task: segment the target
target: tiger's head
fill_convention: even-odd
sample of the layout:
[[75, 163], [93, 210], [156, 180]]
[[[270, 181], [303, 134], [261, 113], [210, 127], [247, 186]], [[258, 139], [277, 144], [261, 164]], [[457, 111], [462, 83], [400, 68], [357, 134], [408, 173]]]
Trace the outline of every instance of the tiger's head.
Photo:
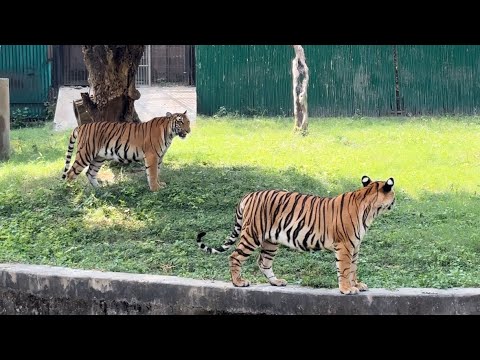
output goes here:
[[387, 212], [392, 209], [392, 208], [395, 203], [395, 192], [393, 189], [394, 183], [394, 179], [390, 178], [386, 181], [376, 181], [372, 182], [370, 178], [365, 175], [362, 179], [363, 188], [365, 195], [364, 197], [366, 201], [370, 203], [371, 208], [373, 212], [373, 218], [380, 214]]
[[169, 112], [165, 113], [167, 117], [173, 118], [173, 132], [181, 138], [184, 139], [188, 133], [190, 133], [191, 129], [190, 128], [190, 121], [186, 115], [187, 111], [183, 112], [185, 113], [176, 113], [172, 114]]

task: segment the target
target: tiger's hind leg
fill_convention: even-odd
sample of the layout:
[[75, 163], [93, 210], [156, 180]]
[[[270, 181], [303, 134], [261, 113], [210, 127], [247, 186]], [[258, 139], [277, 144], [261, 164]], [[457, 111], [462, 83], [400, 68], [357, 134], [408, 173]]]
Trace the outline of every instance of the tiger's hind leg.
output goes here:
[[85, 158], [80, 155], [81, 151], [77, 150], [77, 152], [76, 157], [74, 162], [70, 168], [66, 173], [66, 175], [67, 181], [71, 181], [75, 179], [89, 164], [90, 163], [88, 158]]
[[97, 156], [94, 159], [90, 164], [86, 175], [92, 186], [97, 187], [99, 187], [99, 184], [97, 180], [97, 175], [105, 160], [105, 159], [102, 158]]
[[278, 249], [279, 244], [274, 244], [267, 240], [265, 240], [261, 246], [261, 251], [257, 263], [261, 271], [267, 278], [271, 285], [276, 286], [287, 286], [287, 281], [283, 279], [279, 279], [274, 275], [272, 266], [274, 258]]
[[246, 260], [255, 250], [259, 245], [259, 244], [255, 242], [253, 237], [247, 233], [246, 229], [242, 229], [240, 235], [240, 240], [238, 245], [234, 252], [230, 256], [230, 269], [232, 282], [234, 286], [239, 287], [246, 287], [250, 285], [249, 281], [242, 278], [241, 275], [241, 266]]

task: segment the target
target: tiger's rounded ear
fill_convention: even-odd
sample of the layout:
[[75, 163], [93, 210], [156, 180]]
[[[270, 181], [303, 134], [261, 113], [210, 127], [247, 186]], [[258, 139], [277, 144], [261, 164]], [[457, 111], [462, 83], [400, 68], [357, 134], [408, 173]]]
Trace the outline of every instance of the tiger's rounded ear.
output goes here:
[[185, 115], [187, 112], [187, 110], [184, 111], [186, 112], [182, 113]]
[[370, 184], [371, 183], [371, 179], [367, 176], [365, 174], [362, 178], [362, 180], [361, 180], [364, 187]]
[[168, 117], [169, 117], [173, 115], [169, 112], [167, 112], [166, 115]]
[[384, 191], [387, 192], [391, 191], [392, 188], [394, 184], [394, 180], [393, 178], [389, 178], [386, 182], [384, 186], [383, 187]]

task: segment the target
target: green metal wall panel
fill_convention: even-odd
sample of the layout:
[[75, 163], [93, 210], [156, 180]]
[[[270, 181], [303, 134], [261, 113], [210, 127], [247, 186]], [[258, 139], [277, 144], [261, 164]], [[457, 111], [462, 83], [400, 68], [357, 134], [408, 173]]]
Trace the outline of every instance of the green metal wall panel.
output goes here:
[[395, 84], [392, 46], [370, 46], [346, 45], [344, 46], [304, 46], [306, 60], [310, 70], [309, 93], [308, 105], [310, 116], [341, 116], [364, 115], [372, 116], [389, 115], [395, 104]]
[[[292, 116], [293, 109], [291, 63], [294, 57], [293, 47], [285, 45], [260, 45], [212, 46], [196, 46], [197, 72], [197, 112], [209, 115], [216, 113], [222, 105], [227, 111], [251, 114], [285, 115]], [[392, 46], [316, 46], [310, 45], [304, 47], [310, 74], [308, 102], [310, 116], [361, 115], [384, 115], [389, 114], [394, 103], [394, 76]]]
[[196, 47], [196, 75], [197, 97], [197, 111], [210, 115], [216, 113], [220, 107], [225, 107], [229, 111], [238, 111], [244, 113], [254, 112], [261, 113], [266, 110], [271, 114], [277, 114], [283, 111], [290, 112], [291, 104], [287, 95], [291, 90], [291, 70], [289, 64], [292, 58], [292, 50], [284, 46], [253, 46], [249, 45], [229, 46], [208, 45]]
[[405, 112], [415, 115], [422, 114], [477, 114], [480, 106], [480, 46], [440, 45], [408, 46], [398, 46], [399, 72], [399, 79], [401, 96]]
[[12, 109], [28, 107], [31, 115], [34, 116], [43, 115], [45, 110], [44, 103], [48, 100], [51, 83], [51, 66], [47, 59], [48, 45], [0, 45], [0, 77], [9, 78], [10, 96], [10, 100]]

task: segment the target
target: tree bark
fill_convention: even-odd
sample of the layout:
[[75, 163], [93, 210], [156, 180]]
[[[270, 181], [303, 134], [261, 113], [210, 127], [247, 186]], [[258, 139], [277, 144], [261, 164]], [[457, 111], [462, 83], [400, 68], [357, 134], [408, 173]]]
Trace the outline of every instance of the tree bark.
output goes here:
[[295, 53], [295, 57], [292, 62], [293, 91], [294, 111], [294, 119], [295, 121], [294, 130], [299, 132], [303, 135], [307, 135], [308, 131], [308, 113], [307, 94], [309, 75], [309, 70], [306, 62], [304, 50], [301, 45], [293, 45]]
[[88, 80], [90, 87], [93, 91], [93, 102], [88, 93], [81, 93], [84, 107], [93, 121], [122, 121], [141, 122], [135, 110], [134, 102], [140, 98], [140, 93], [135, 87], [135, 76], [144, 51], [144, 45], [82, 45], [82, 49], [85, 64], [89, 73]]
[[[81, 99], [73, 101], [73, 108], [74, 112], [78, 125], [79, 126], [88, 123], [93, 122], [93, 120], [87, 110], [83, 103], [83, 99], [81, 97]], [[90, 96], [90, 97], [93, 102], [93, 96]]]

